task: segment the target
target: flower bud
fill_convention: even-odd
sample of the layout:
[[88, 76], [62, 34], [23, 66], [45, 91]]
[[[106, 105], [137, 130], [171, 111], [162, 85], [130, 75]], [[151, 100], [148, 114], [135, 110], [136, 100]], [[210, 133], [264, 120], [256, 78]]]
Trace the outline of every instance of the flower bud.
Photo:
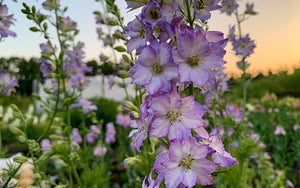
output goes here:
[[122, 109], [125, 111], [133, 111], [138, 112], [139, 110], [138, 109], [132, 102], [128, 101], [124, 101], [122, 104]]
[[16, 135], [23, 135], [23, 131], [17, 127], [15, 126], [11, 126], [10, 125], [9, 130]]
[[128, 75], [127, 71], [123, 70], [121, 70], [117, 72], [117, 75], [118, 77], [123, 79], [128, 78], [131, 76], [129, 75]]
[[123, 162], [123, 166], [127, 168], [133, 166], [135, 163], [140, 162], [142, 161], [138, 158], [138, 156], [135, 157], [130, 157], [126, 158]]
[[29, 159], [27, 157], [23, 156], [18, 156], [12, 159], [14, 160], [14, 161], [18, 163], [23, 163], [27, 161]]

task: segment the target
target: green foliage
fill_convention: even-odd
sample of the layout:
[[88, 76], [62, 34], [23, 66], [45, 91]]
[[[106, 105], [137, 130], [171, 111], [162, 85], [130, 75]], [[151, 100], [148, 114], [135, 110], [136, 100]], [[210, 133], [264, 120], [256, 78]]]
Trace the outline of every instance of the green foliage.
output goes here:
[[[260, 73], [255, 77], [251, 79], [251, 83], [247, 88], [247, 96], [249, 99], [252, 98], [259, 98], [263, 97], [266, 93], [275, 93], [277, 96], [282, 97], [287, 96], [300, 97], [300, 87], [296, 87], [299, 85], [300, 75], [300, 68], [295, 68], [293, 74], [288, 74], [288, 72], [287, 71], [283, 71], [277, 74], [273, 74], [270, 72], [268, 76], [264, 76], [264, 75]], [[233, 91], [227, 94], [231, 96], [242, 98], [242, 88], [241, 90], [242, 79], [240, 78], [235, 80], [231, 79], [230, 84], [230, 90]], [[250, 78], [249, 74], [248, 77]]]

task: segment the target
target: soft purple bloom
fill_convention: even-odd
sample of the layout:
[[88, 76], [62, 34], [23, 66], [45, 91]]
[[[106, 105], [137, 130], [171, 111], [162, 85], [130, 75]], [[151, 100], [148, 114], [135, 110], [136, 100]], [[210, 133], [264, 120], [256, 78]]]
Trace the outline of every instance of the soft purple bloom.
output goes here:
[[76, 22], [73, 21], [69, 18], [71, 17], [66, 17], [64, 18], [59, 20], [58, 26], [59, 24], [59, 28], [62, 32], [66, 32], [75, 31], [77, 26]]
[[294, 131], [300, 130], [300, 125], [294, 125], [293, 128]]
[[220, 127], [216, 127], [211, 130], [210, 135], [212, 135], [216, 134], [221, 136], [222, 137], [226, 136], [230, 137], [234, 132], [234, 129], [231, 127], [225, 126], [227, 127], [221, 126]]
[[39, 68], [42, 73], [44, 78], [47, 77], [48, 77], [48, 76], [55, 68], [50, 62], [50, 61], [46, 59], [40, 58], [40, 62], [41, 62], [40, 68]]
[[199, 136], [198, 138], [199, 142], [205, 144], [214, 150], [215, 150], [215, 153], [212, 154], [212, 157], [213, 161], [223, 167], [228, 167], [238, 163], [238, 161], [229, 154], [231, 153], [226, 152], [220, 136], [216, 134], [212, 135], [208, 135], [208, 134], [204, 128], [197, 128], [195, 130]]
[[41, 149], [43, 152], [44, 153], [49, 153], [51, 150], [52, 146], [51, 141], [47, 139], [43, 139], [40, 144], [41, 145]]
[[118, 113], [117, 117], [116, 118], [116, 122], [117, 124], [123, 126], [126, 130], [131, 124], [132, 120], [131, 120], [129, 115], [125, 115], [121, 113]]
[[110, 89], [112, 89], [113, 85], [114, 87], [115, 81], [115, 76], [113, 75], [108, 75], [107, 77], [109, 88]]
[[188, 83], [192, 82], [198, 87], [202, 88], [209, 80], [212, 73], [212, 69], [222, 66], [225, 62], [223, 59], [223, 55], [211, 53], [210, 49], [210, 44], [205, 35], [203, 31], [199, 29], [193, 32], [185, 33], [181, 34], [178, 38], [177, 49], [173, 51], [173, 55], [174, 61], [179, 67], [180, 81], [182, 83]]
[[134, 138], [133, 142], [138, 152], [140, 152], [140, 148], [142, 144], [143, 140], [145, 140], [147, 138], [147, 134], [149, 126], [149, 120], [150, 119], [141, 117], [135, 122], [131, 124], [131, 127], [134, 128], [130, 133], [128, 137], [132, 137], [134, 135], [135, 138]]
[[231, 26], [233, 27], [230, 27], [229, 32], [227, 37], [230, 41], [234, 41], [236, 37], [235, 32], [235, 26]]
[[105, 147], [100, 146], [96, 146], [93, 151], [93, 155], [96, 156], [102, 156], [106, 154], [107, 150], [107, 148]]
[[169, 140], [176, 139], [174, 138], [181, 139], [188, 139], [191, 135], [191, 129], [200, 127], [204, 125], [204, 121], [202, 118], [206, 111], [204, 109], [201, 105], [195, 101], [193, 96], [182, 98], [175, 92], [171, 93], [157, 96], [152, 98], [151, 108], [153, 111], [154, 116], [151, 124], [150, 131], [150, 135], [158, 138], [162, 138], [168, 136]]
[[210, 10], [211, 11], [213, 11], [218, 9], [222, 7], [221, 6], [217, 4], [219, 4], [220, 0], [196, 0], [193, 6], [193, 10], [195, 11], [197, 18], [204, 22], [210, 18], [211, 16]]
[[250, 56], [254, 51], [254, 49], [256, 46], [253, 40], [250, 39], [249, 34], [246, 35], [246, 36], [236, 40], [232, 41], [233, 47], [233, 49], [236, 53], [236, 55], [242, 55], [244, 58]]
[[231, 145], [232, 147], [237, 148], [239, 147], [239, 145], [238, 141], [234, 141]]
[[286, 133], [283, 127], [281, 126], [277, 126], [275, 131], [274, 132], [275, 135], [286, 135]]
[[78, 43], [71, 51], [67, 52], [65, 62], [65, 66], [66, 74], [70, 77], [69, 82], [70, 87], [74, 89], [76, 88], [80, 90], [83, 90], [85, 86], [86, 88], [90, 82], [90, 80], [85, 77], [85, 73], [92, 71], [91, 67], [87, 67], [86, 63], [82, 61], [85, 56], [85, 52], [83, 51], [83, 47], [84, 47], [83, 43]]
[[286, 183], [289, 187], [294, 188], [295, 186], [292, 182], [291, 180], [286, 180]]
[[153, 27], [157, 24], [157, 22], [161, 20], [162, 18], [162, 14], [161, 12], [159, 3], [153, 0], [150, 0], [144, 8], [143, 8], [141, 16], [142, 20], [143, 21], [149, 24]]
[[226, 113], [224, 113], [224, 115], [228, 115], [228, 116], [232, 117], [232, 118], [236, 123], [240, 123], [242, 118], [242, 112], [240, 108], [238, 107], [233, 106], [229, 105], [226, 105]]
[[143, 48], [147, 45], [147, 41], [150, 41], [150, 43], [153, 39], [152, 35], [152, 31], [151, 26], [142, 22], [140, 17], [136, 17], [136, 19], [131, 22], [125, 29], [125, 33], [121, 36], [124, 37], [130, 37], [130, 38], [127, 43], [127, 51], [128, 53], [134, 51], [132, 50], [137, 50], [137, 53], [140, 53]]
[[114, 143], [115, 141], [115, 135], [116, 133], [114, 125], [111, 121], [110, 123], [107, 123], [106, 128], [105, 143]]
[[91, 132], [98, 134], [100, 133], [100, 128], [99, 127], [95, 125], [91, 125], [90, 128]]
[[18, 87], [19, 86], [17, 82], [18, 82], [18, 79], [13, 79], [10, 75], [6, 73], [1, 73], [0, 71], [0, 94], [10, 96], [12, 92], [16, 92], [15, 87]]
[[71, 139], [72, 137], [74, 141], [78, 144], [80, 144], [82, 142], [82, 138], [80, 134], [78, 129], [77, 128], [73, 128], [71, 134]]
[[40, 44], [41, 54], [44, 55], [49, 55], [49, 56], [53, 54], [54, 54], [55, 50], [56, 52], [56, 47], [54, 47], [54, 50], [49, 43], [42, 43]]
[[[146, 175], [143, 181], [142, 188], [159, 188], [160, 186], [160, 184], [162, 180], [159, 176], [156, 180], [153, 180], [152, 177], [152, 171], [151, 171], [147, 178], [147, 177]], [[146, 180], [147, 179], [149, 186], [148, 184], [147, 186]]]
[[254, 8], [254, 3], [253, 2], [251, 3], [247, 2], [246, 5], [246, 9], [244, 13], [247, 14], [252, 15], [254, 15], [259, 14], [257, 12], [253, 10]]
[[9, 36], [16, 37], [16, 33], [10, 30], [9, 29], [9, 28], [15, 19], [14, 20], [13, 15], [8, 15], [8, 7], [5, 5], [0, 5], [0, 36], [4, 38], [8, 37]]
[[58, 86], [57, 79], [51, 79], [51, 86], [49, 88], [52, 93], [56, 94], [58, 90]]
[[158, 155], [152, 169], [160, 175], [165, 179], [165, 183], [167, 188], [172, 188], [176, 187], [181, 183], [190, 188], [197, 184], [204, 185], [210, 185], [214, 183], [211, 173], [215, 171], [218, 165], [207, 159], [210, 154], [208, 147], [206, 145], [197, 143], [194, 139], [186, 140], [180, 140], [174, 139], [170, 143], [169, 151], [164, 152]]
[[260, 139], [260, 135], [254, 132], [253, 131], [250, 135], [250, 140], [251, 138], [254, 142], [258, 142]]
[[236, 0], [223, 0], [221, 6], [222, 6], [221, 11], [223, 13], [227, 13], [225, 14], [230, 15], [237, 9], [238, 5], [236, 2]]
[[99, 136], [96, 134], [92, 132], [91, 132], [86, 135], [86, 139], [87, 143], [91, 144], [95, 142], [95, 141]]
[[170, 51], [170, 46], [166, 43], [161, 44], [154, 42], [148, 46], [144, 48], [139, 56], [138, 60], [134, 66], [128, 71], [132, 76], [132, 83], [138, 84], [146, 88], [146, 89], [151, 95], [159, 91], [164, 92], [171, 92], [171, 80], [178, 76], [177, 67], [172, 61]]
[[88, 114], [90, 110], [98, 110], [97, 106], [92, 104], [92, 102], [85, 99], [81, 99], [83, 98], [77, 100], [78, 103], [72, 106], [77, 107], [82, 107], [82, 109], [84, 113], [84, 114]]

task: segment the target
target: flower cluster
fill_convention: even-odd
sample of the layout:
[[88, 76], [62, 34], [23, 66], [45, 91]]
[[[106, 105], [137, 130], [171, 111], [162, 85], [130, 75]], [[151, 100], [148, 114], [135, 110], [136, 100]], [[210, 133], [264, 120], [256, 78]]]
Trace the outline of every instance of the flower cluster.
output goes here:
[[[85, 136], [85, 142], [91, 145], [96, 143], [96, 145], [93, 150], [93, 152], [94, 156], [98, 156], [98, 157], [106, 155], [107, 149], [104, 144], [101, 140], [100, 138], [101, 136], [101, 132], [100, 128], [96, 125], [91, 125], [89, 129], [87, 134]], [[81, 133], [80, 135], [79, 129], [75, 128], [72, 129], [71, 137], [76, 144], [76, 145], [80, 145], [84, 140], [82, 138]], [[111, 134], [108, 136], [112, 137], [111, 133], [107, 133], [106, 134], [106, 138], [108, 134]]]
[[[193, 14], [203, 23], [210, 18], [210, 11], [221, 8], [219, 0], [195, 1], [191, 4], [185, 4], [189, 1], [160, 2], [150, 0], [144, 4], [139, 1], [128, 1], [128, 7], [133, 9], [144, 5], [142, 12], [126, 27], [123, 37], [129, 37], [127, 44], [127, 52], [137, 51], [138, 58], [134, 65], [129, 69], [129, 73], [132, 77], [132, 83], [139, 85], [149, 93], [141, 107], [141, 113], [136, 122], [132, 123], [133, 130], [130, 134], [138, 152], [149, 131], [149, 136], [160, 139], [168, 143], [156, 158], [151, 172], [148, 178], [150, 188], [159, 185], [164, 178], [167, 187], [176, 187], [180, 185], [191, 187], [197, 184], [204, 185], [209, 185], [214, 183], [211, 175], [218, 166], [227, 167], [237, 163], [236, 159], [226, 152], [222, 143], [221, 137], [217, 135], [209, 135], [204, 127], [208, 123], [202, 118], [207, 111], [201, 104], [196, 101], [193, 93], [195, 89], [204, 91], [219, 82], [226, 82], [226, 75], [222, 73], [225, 62], [223, 58], [225, 54], [224, 48], [227, 42], [222, 33], [215, 31], [207, 31], [198, 25], [194, 25]], [[224, 84], [214, 90], [222, 92], [227, 90], [228, 85]], [[152, 180], [151, 173], [157, 173], [157, 180]], [[189, 91], [188, 97], [185, 93], [187, 86]], [[143, 186], [147, 187], [145, 178]], [[212, 155], [213, 161], [208, 159]], [[216, 74], [217, 70], [221, 73]]]
[[17, 91], [14, 88], [19, 86], [17, 82], [18, 82], [18, 79], [15, 78], [15, 79], [10, 76], [9, 74], [5, 73], [0, 73], [0, 94], [3, 95], [8, 95], [8, 97], [11, 93]]
[[244, 60], [249, 56], [254, 53], [254, 49], [256, 46], [255, 42], [249, 37], [249, 33], [242, 37], [241, 29], [240, 28], [240, 24], [248, 18], [247, 16], [253, 16], [258, 14], [254, 10], [254, 3], [246, 3], [246, 7], [243, 13], [241, 14], [238, 13], [238, 8], [239, 6], [236, 0], [222, 0], [222, 5], [221, 12], [226, 14], [230, 16], [231, 14], [235, 14], [236, 18], [238, 22], [239, 31], [238, 32], [238, 36], [235, 35], [235, 26], [230, 27], [228, 38], [232, 43], [233, 47], [233, 49], [236, 53], [236, 55], [238, 55], [242, 56], [242, 60], [238, 62], [237, 63], [238, 68], [242, 70], [246, 70], [249, 66], [249, 64]]
[[8, 13], [8, 8], [7, 6], [0, 3], [0, 37], [2, 38], [10, 37], [8, 36], [16, 37], [16, 33], [10, 30], [9, 28], [13, 23], [15, 20], [12, 14], [10, 16]]

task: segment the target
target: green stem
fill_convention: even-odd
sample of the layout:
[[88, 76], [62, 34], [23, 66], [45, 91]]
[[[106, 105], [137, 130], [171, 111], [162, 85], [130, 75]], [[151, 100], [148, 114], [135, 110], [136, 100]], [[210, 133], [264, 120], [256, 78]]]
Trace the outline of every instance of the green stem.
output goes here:
[[55, 108], [50, 120], [50, 121], [46, 128], [39, 138], [37, 140], [38, 143], [46, 134], [49, 130], [51, 126], [52, 125], [55, 118], [58, 110], [58, 106], [60, 98], [60, 94], [59, 90], [60, 86], [60, 82], [58, 78], [58, 89], [56, 97], [55, 106]]
[[246, 77], [246, 68], [245, 63], [245, 59], [244, 57], [242, 61], [243, 65], [243, 72], [242, 76], [243, 88], [243, 102], [242, 117], [242, 121], [241, 119], [242, 124], [244, 124], [245, 118], [246, 105], [247, 97], [247, 92]]
[[193, 20], [191, 14], [190, 4], [189, 0], [185, 0], [188, 14], [188, 20], [191, 28], [193, 29]]
[[3, 186], [3, 188], [7, 188], [8, 185], [10, 181], [15, 175], [21, 167], [23, 163], [20, 163], [18, 167], [14, 170], [13, 175], [9, 177]]
[[193, 83], [191, 83], [188, 88], [189, 92], [189, 96], [194, 95], [194, 88]]
[[242, 35], [241, 28], [241, 22], [239, 18], [238, 11], [237, 9], [235, 12], [235, 14], [236, 18], [238, 27], [239, 37], [240, 39]]
[[126, 99], [129, 100], [129, 96], [128, 92], [125, 81], [126, 80], [122, 79], [123, 87], [126, 95]]

